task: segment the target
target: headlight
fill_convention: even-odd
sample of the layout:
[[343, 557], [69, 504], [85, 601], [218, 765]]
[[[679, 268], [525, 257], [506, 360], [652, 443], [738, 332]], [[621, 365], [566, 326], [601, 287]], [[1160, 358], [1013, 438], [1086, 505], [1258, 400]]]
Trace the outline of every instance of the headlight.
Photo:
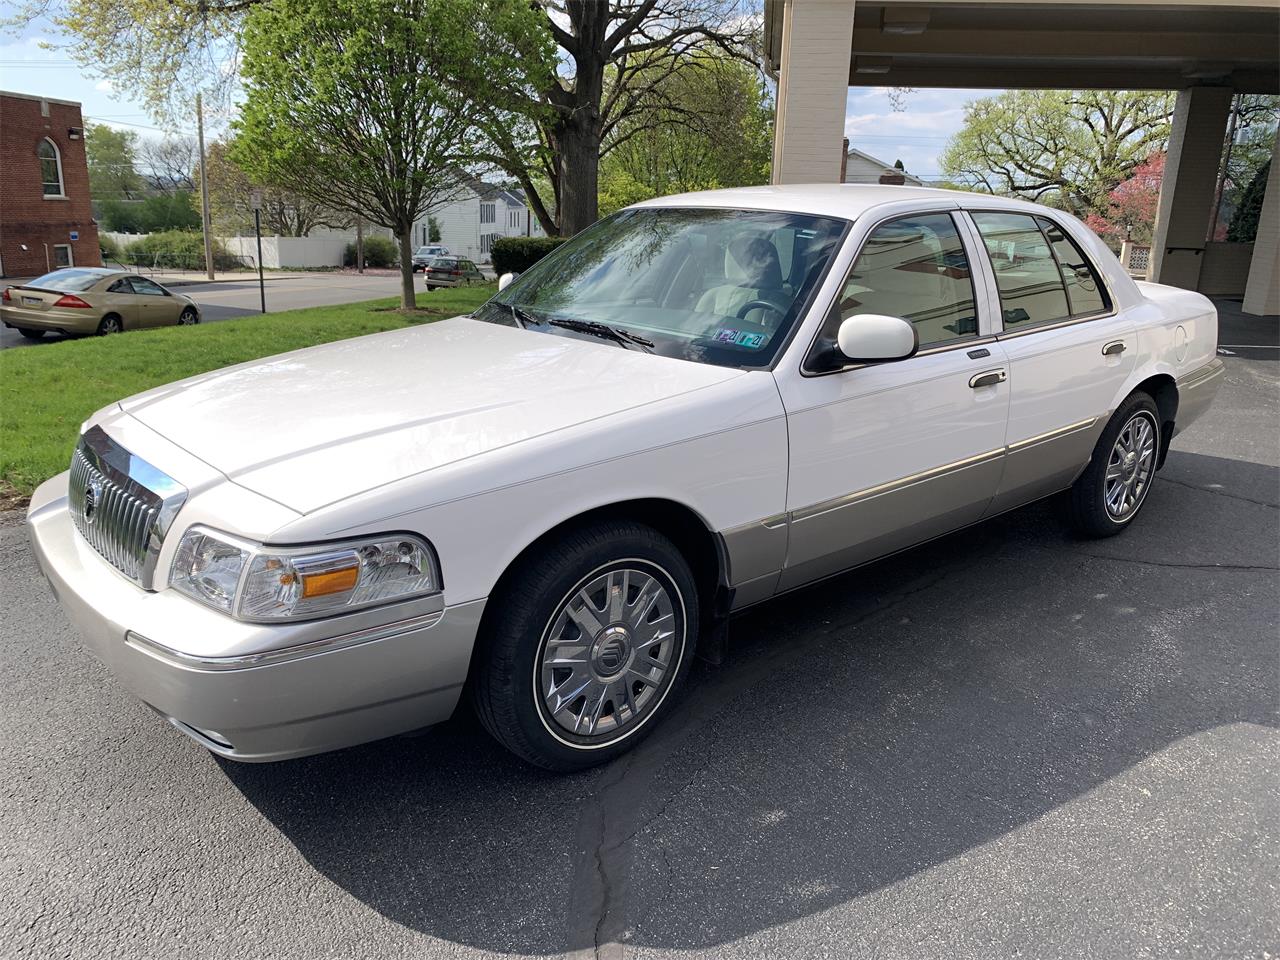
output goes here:
[[442, 584], [433, 551], [425, 540], [410, 534], [385, 535], [333, 544], [292, 547], [265, 546], [196, 527], [188, 529], [179, 545], [169, 579], [170, 585], [188, 596], [241, 620], [264, 622], [309, 619], [440, 591]]

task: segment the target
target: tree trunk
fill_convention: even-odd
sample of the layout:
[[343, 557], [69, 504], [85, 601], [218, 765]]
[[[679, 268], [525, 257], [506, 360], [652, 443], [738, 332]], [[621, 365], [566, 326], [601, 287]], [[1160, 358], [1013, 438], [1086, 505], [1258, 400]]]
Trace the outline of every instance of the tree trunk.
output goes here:
[[598, 220], [598, 170], [601, 141], [597, 125], [592, 118], [585, 118], [581, 120], [571, 120], [561, 126], [557, 133], [560, 173], [560, 189], [559, 225], [561, 236], [570, 237]]
[[396, 236], [399, 247], [399, 261], [401, 281], [401, 309], [406, 310], [416, 309], [416, 298], [412, 265], [412, 256], [411, 237], [412, 225], [397, 232]]

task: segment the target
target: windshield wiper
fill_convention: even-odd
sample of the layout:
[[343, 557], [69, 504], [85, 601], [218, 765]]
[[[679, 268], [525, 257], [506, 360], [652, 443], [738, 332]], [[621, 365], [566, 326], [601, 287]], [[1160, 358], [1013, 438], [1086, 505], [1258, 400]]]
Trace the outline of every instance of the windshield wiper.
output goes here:
[[544, 323], [545, 321], [532, 315], [523, 309], [512, 303], [505, 304], [510, 310], [513, 318], [521, 328], [526, 328], [532, 324], [534, 325]]
[[595, 321], [575, 319], [547, 318], [542, 323], [592, 335], [600, 338], [614, 341], [622, 345], [636, 345], [648, 351], [655, 346], [654, 342], [623, 329]]

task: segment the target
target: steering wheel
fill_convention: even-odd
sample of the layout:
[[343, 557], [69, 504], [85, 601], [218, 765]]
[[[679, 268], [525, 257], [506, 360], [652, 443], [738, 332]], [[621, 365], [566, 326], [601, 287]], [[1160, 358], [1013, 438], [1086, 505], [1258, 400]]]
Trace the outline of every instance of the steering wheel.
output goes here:
[[[772, 312], [778, 315], [780, 319], [785, 313], [777, 304], [763, 299], [753, 299], [744, 304], [737, 312], [736, 317], [741, 320], [745, 320], [748, 313], [754, 309], [764, 309]], [[763, 327], [765, 324], [759, 321], [755, 321]]]

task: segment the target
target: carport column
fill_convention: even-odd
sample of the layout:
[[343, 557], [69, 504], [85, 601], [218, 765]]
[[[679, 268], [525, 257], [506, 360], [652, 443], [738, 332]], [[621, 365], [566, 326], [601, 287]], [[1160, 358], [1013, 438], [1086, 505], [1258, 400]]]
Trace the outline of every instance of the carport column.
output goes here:
[[1157, 282], [1194, 290], [1198, 285], [1233, 91], [1227, 87], [1193, 87], [1178, 94], [1160, 194], [1151, 254], [1152, 263], [1151, 278]]
[[772, 183], [839, 182], [845, 117], [851, 58], [855, 0], [784, 0], [772, 173]]
[[1263, 207], [1259, 222], [1243, 304], [1243, 311], [1257, 315], [1280, 315], [1280, 136], [1273, 149], [1270, 170], [1265, 189]]

